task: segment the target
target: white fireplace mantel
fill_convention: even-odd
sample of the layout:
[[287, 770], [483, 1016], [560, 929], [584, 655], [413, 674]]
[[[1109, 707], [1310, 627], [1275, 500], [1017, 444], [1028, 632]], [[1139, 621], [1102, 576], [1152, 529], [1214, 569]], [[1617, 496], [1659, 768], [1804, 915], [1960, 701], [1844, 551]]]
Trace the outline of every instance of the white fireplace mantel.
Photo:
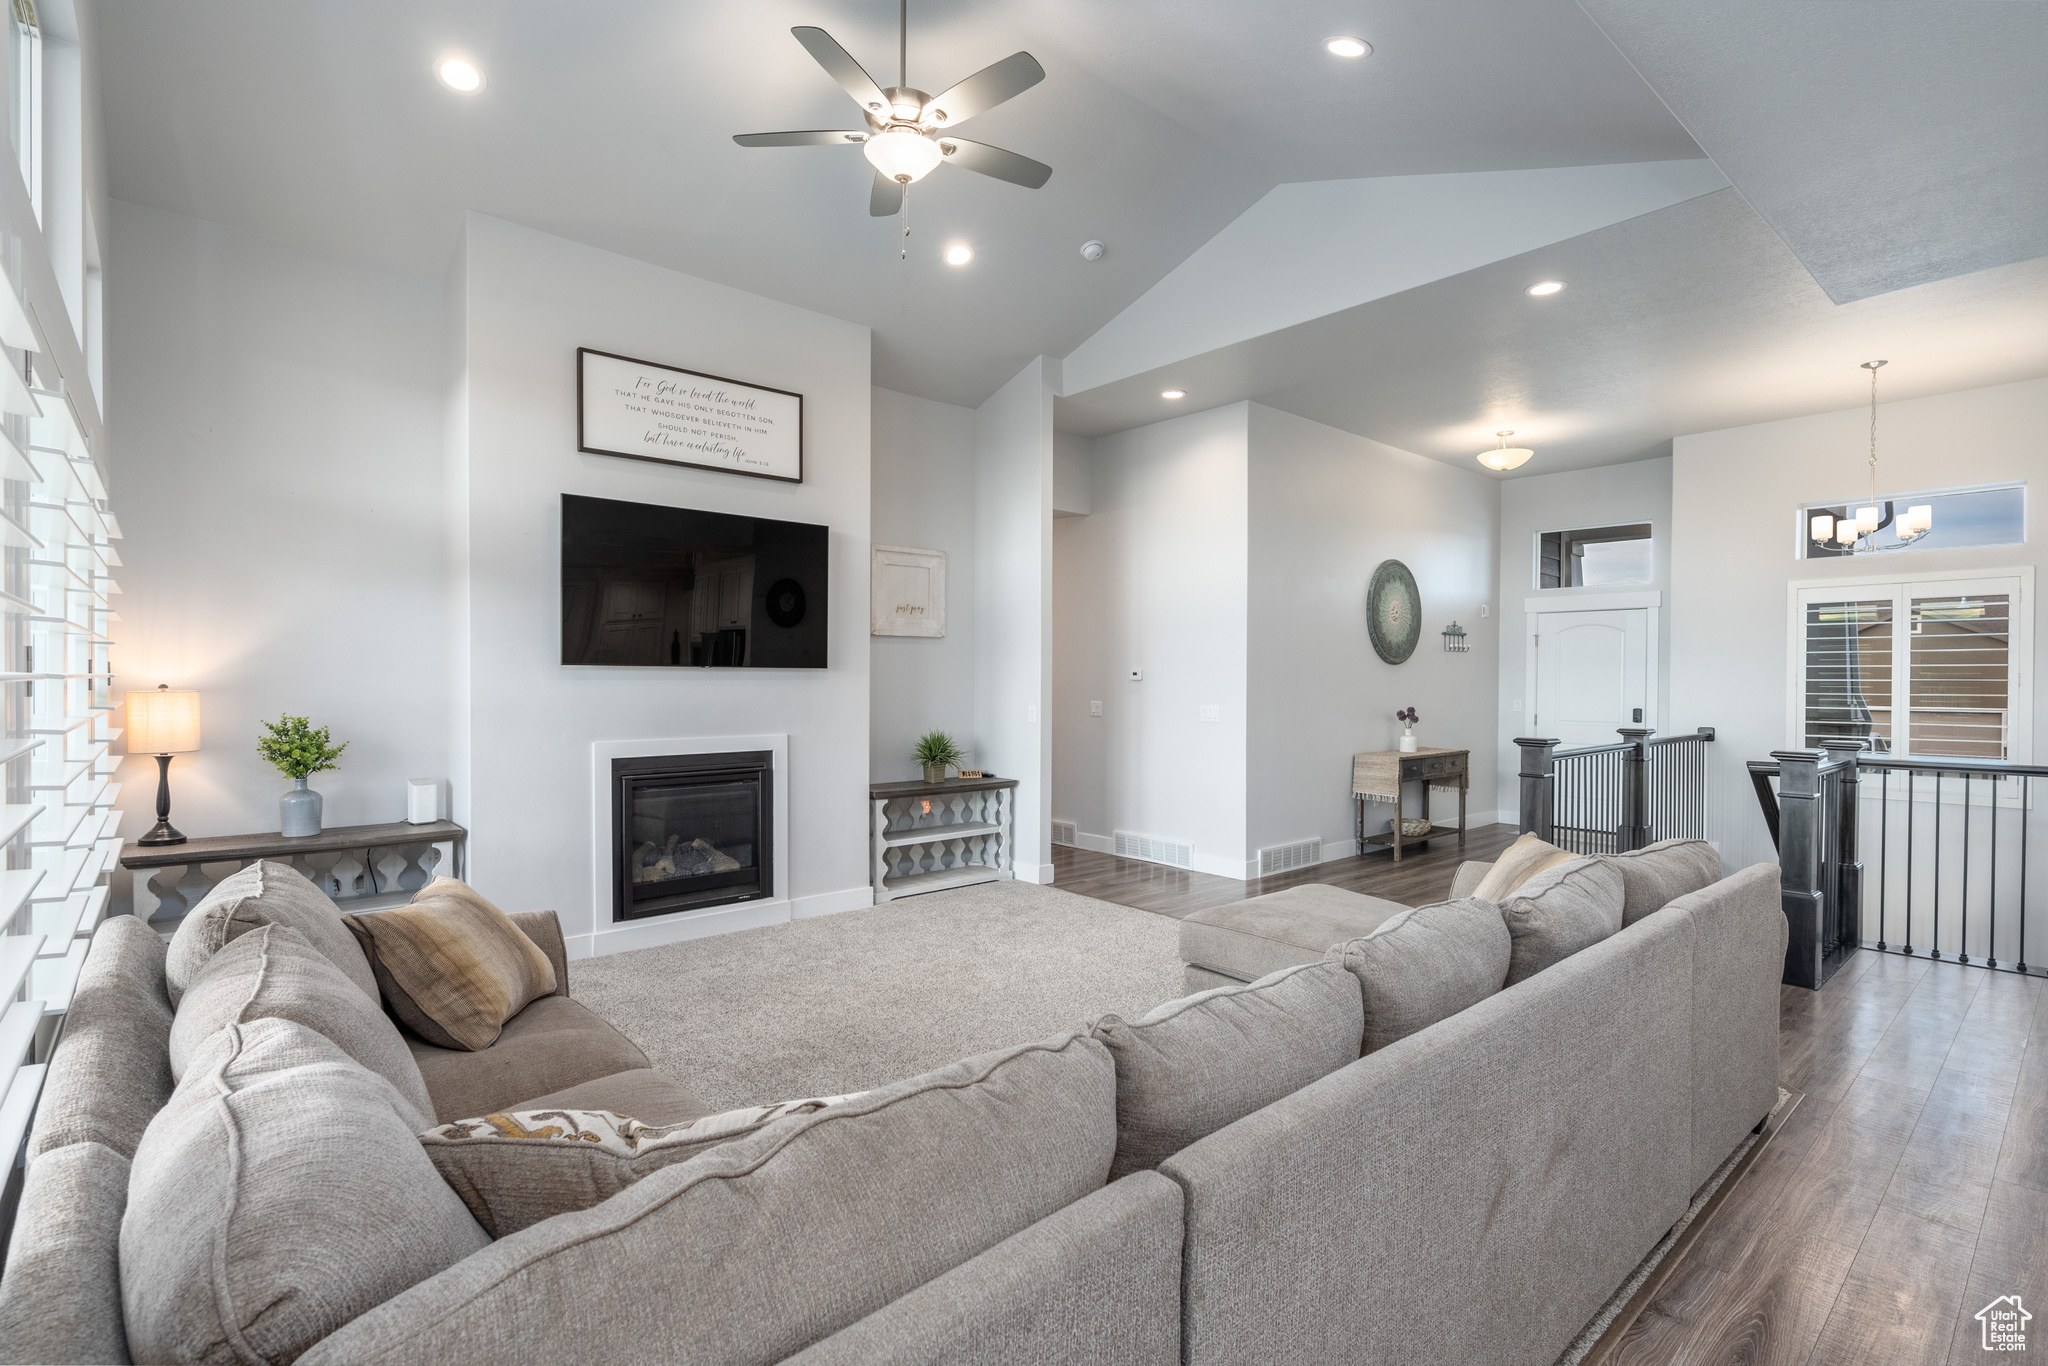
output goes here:
[[[593, 741], [591, 779], [591, 881], [595, 931], [588, 937], [588, 954], [607, 954], [792, 920], [788, 823], [788, 735], [774, 734]], [[766, 750], [772, 753], [772, 895], [768, 898], [617, 922], [612, 920], [612, 759]]]

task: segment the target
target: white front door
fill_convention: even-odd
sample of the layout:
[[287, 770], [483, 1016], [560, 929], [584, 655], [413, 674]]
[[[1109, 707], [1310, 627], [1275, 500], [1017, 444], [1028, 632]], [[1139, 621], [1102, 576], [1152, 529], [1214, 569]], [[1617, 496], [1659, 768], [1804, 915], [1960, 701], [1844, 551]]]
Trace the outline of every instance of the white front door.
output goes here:
[[1530, 734], [1558, 739], [1565, 748], [1618, 742], [1619, 727], [1649, 724], [1648, 608], [1542, 613], [1535, 617], [1535, 681]]

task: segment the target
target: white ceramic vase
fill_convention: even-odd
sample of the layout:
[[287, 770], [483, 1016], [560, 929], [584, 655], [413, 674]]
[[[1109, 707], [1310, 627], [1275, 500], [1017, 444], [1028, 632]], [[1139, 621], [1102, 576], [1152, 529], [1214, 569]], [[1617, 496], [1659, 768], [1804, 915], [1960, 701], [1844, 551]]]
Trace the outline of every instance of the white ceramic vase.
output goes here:
[[1399, 741], [1399, 752], [1406, 753], [1416, 752], [1418, 748], [1418, 742], [1412, 727], [1404, 729], [1403, 734]]

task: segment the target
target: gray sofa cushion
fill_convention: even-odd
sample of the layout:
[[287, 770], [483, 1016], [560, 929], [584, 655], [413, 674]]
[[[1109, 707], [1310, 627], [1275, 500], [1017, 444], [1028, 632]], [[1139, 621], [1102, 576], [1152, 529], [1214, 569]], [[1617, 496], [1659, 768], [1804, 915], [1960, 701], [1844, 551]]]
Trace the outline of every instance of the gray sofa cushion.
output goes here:
[[29, 1163], [0, 1281], [0, 1357], [13, 1362], [72, 1363], [128, 1363], [131, 1359], [121, 1320], [118, 1243], [130, 1172], [129, 1159], [100, 1143], [87, 1140], [48, 1152]]
[[1780, 984], [1789, 926], [1780, 901], [1780, 869], [1776, 863], [1760, 863], [1673, 901], [1666, 909], [1674, 917], [1690, 918], [1694, 929], [1691, 1178], [1695, 1189], [1707, 1179], [1777, 1102], [1779, 1080]]
[[1598, 856], [1598, 861], [1615, 867], [1622, 875], [1624, 894], [1622, 924], [1630, 925], [1676, 900], [1719, 881], [1723, 875], [1720, 856], [1706, 840], [1675, 839], [1656, 842], [1641, 849], [1620, 854]]
[[411, 1126], [410, 1106], [387, 1081], [363, 1068], [333, 1043], [291, 1020], [265, 1019], [228, 1025], [209, 1040], [136, 1152], [120, 1241], [121, 1298], [131, 1350], [140, 1361], [291, 1361], [309, 1346], [401, 1291], [484, 1248], [491, 1241], [435, 1171]]
[[516, 1111], [551, 1109], [603, 1110], [655, 1126], [682, 1124], [714, 1112], [690, 1090], [665, 1073], [648, 1067], [623, 1071], [521, 1101], [509, 1107]]
[[649, 1068], [647, 1056], [621, 1033], [574, 999], [549, 995], [535, 1001], [506, 1023], [496, 1042], [480, 1052], [440, 1048], [416, 1038], [405, 1039], [434, 1102], [433, 1113], [438, 1123], [459, 1120], [508, 1109], [528, 1100], [618, 1073]]
[[433, 1103], [420, 1072], [396, 1025], [298, 932], [284, 925], [264, 925], [230, 942], [207, 962], [185, 991], [169, 1035], [169, 1058], [173, 1078], [182, 1078], [190, 1060], [211, 1037], [228, 1024], [272, 1017], [297, 1021], [335, 1043], [359, 1063], [389, 1080], [418, 1113], [420, 1130], [432, 1123]]
[[1622, 873], [1610, 863], [1582, 859], [1541, 872], [1500, 905], [1499, 911], [1514, 941], [1507, 985], [1515, 984], [1621, 930], [1624, 899]]
[[167, 1041], [174, 1013], [165, 992], [163, 940], [134, 916], [116, 915], [98, 925], [70, 1003], [63, 1031], [45, 1077], [28, 1146], [29, 1158], [79, 1142], [98, 1142], [124, 1157], [132, 1157], [149, 1122], [171, 1095], [173, 1084], [167, 1059]]
[[1362, 1055], [1373, 1052], [1478, 1003], [1502, 989], [1510, 965], [1511, 939], [1498, 908], [1489, 902], [1468, 899], [1407, 910], [1378, 926], [1371, 934], [1333, 947], [1328, 954], [1354, 977], [1361, 990], [1363, 1013]]
[[1109, 1049], [1116, 1062], [1118, 1143], [1110, 1180], [1156, 1166], [1165, 1156], [1358, 1058], [1363, 1021], [1357, 980], [1335, 963], [1319, 962], [1282, 969], [1253, 983], [1220, 988], [1161, 1005], [1133, 1022], [1108, 1014], [1091, 1023], [1089, 1032]]
[[[377, 1361], [382, 1366], [433, 1366], [516, 1357], [536, 1343], [572, 1343], [579, 1359], [715, 1366], [775, 1362], [832, 1335], [1102, 1187], [1116, 1144], [1114, 1064], [1099, 1041], [1072, 1035], [970, 1059], [768, 1129], [646, 1178], [596, 1208], [562, 1215], [521, 1231], [354, 1321], [303, 1357], [301, 1366]], [[650, 1274], [671, 1292], [651, 1290]]]
[[1308, 883], [1241, 902], [1201, 909], [1181, 919], [1180, 952], [1184, 962], [1236, 980], [1251, 982], [1283, 967], [1320, 960], [1330, 946], [1368, 933], [1377, 925], [1409, 907], [1324, 884]]
[[1447, 900], [1460, 900], [1469, 898], [1490, 870], [1493, 864], [1474, 861], [1465, 861], [1460, 864], [1454, 875]]
[[168, 996], [174, 1006], [210, 957], [235, 938], [263, 924], [284, 924], [298, 931], [373, 1001], [381, 999], [369, 963], [341, 920], [339, 909], [322, 891], [286, 864], [263, 860], [226, 877], [182, 920], [171, 942], [166, 963]]

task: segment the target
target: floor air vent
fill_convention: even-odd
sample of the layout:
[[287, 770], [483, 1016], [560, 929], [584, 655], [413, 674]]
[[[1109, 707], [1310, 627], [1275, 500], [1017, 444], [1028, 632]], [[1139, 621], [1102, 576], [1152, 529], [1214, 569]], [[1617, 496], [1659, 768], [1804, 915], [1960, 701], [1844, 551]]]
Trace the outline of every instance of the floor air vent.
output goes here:
[[1321, 861], [1321, 847], [1319, 838], [1259, 850], [1259, 873], [1261, 877], [1287, 871], [1315, 866]]
[[1051, 824], [1051, 840], [1055, 845], [1077, 846], [1077, 823], [1054, 820]]
[[1162, 863], [1185, 868], [1192, 866], [1192, 846], [1185, 843], [1117, 831], [1114, 837], [1114, 853], [1118, 856]]

